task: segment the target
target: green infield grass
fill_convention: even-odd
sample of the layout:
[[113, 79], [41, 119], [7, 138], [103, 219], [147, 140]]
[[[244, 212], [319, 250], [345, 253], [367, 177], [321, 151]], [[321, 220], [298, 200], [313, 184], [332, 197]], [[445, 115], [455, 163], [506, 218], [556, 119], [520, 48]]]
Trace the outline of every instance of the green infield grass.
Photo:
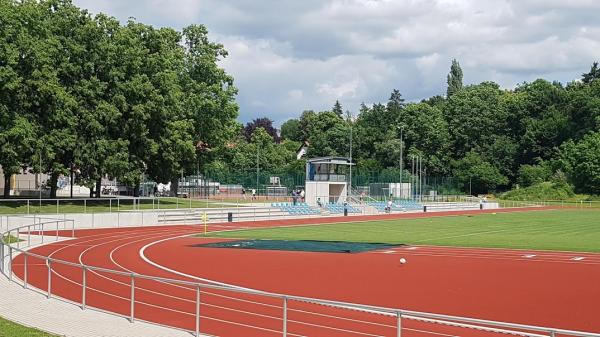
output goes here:
[[258, 229], [208, 233], [213, 237], [249, 239], [305, 240], [368, 242], [421, 245], [430, 245], [468, 247], [511, 248], [592, 252], [600, 252], [600, 210], [596, 209], [579, 210], [569, 209], [560, 210], [526, 211], [504, 213], [457, 216], [444, 216], [427, 218], [372, 221]]

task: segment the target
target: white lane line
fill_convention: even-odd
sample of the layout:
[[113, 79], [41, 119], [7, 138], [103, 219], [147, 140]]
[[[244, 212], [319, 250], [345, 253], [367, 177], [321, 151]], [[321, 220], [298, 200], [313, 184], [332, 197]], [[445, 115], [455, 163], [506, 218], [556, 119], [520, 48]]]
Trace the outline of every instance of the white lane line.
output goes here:
[[585, 259], [585, 257], [574, 257], [569, 260], [576, 261], [580, 261]]
[[536, 254], [527, 254], [522, 256], [525, 258], [533, 258], [537, 256]]

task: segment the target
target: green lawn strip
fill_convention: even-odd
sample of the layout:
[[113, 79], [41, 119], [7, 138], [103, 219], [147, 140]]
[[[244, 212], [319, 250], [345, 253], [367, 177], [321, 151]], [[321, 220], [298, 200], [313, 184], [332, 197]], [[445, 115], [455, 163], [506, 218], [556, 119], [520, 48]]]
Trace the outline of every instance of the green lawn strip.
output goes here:
[[39, 330], [34, 328], [30, 328], [10, 321], [0, 317], [0, 337], [56, 337], [59, 335], [50, 334]]
[[18, 241], [23, 241], [12, 235], [4, 235], [3, 240], [6, 244], [10, 244], [20, 242]]
[[450, 216], [414, 219], [402, 219], [362, 222], [357, 222], [276, 228], [269, 228], [210, 233], [210, 236], [229, 238], [340, 241], [363, 242], [372, 242], [402, 244], [471, 247], [510, 248], [569, 251], [600, 252], [600, 210], [570, 210], [531, 211], [463, 216]]

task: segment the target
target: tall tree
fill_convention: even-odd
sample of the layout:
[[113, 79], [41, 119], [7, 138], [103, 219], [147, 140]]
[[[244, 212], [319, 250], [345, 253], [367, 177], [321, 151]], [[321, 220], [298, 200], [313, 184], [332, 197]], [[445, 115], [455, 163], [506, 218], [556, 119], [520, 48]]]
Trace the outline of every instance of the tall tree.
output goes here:
[[303, 141], [301, 132], [300, 127], [300, 121], [297, 119], [290, 119], [282, 124], [281, 129], [281, 137], [288, 140], [301, 142]]
[[459, 63], [456, 59], [453, 59], [451, 65], [450, 72], [447, 77], [447, 98], [449, 98], [456, 93], [462, 89], [463, 85], [462, 81], [463, 79], [463, 73]]
[[593, 63], [589, 72], [587, 73], [582, 74], [582, 82], [585, 83], [590, 83], [598, 79], [600, 79], [600, 69], [598, 66], [598, 62], [593, 62]]
[[342, 106], [339, 101], [340, 100], [336, 100], [336, 101], [332, 109], [332, 113], [333, 112], [341, 118], [343, 117], [343, 110]]
[[244, 135], [249, 142], [251, 141], [254, 131], [258, 128], [262, 128], [278, 143], [280, 138], [276, 129], [273, 125], [273, 121], [265, 116], [261, 118], [257, 118], [252, 121], [247, 123], [244, 129]]

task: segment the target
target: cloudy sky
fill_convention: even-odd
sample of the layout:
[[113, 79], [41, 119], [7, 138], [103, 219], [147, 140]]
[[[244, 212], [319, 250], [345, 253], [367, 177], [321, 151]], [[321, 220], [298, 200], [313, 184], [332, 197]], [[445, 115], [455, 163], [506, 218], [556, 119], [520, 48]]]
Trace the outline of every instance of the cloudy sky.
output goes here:
[[236, 0], [74, 0], [76, 4], [95, 13], [104, 12], [124, 21], [131, 17], [148, 24], [181, 28], [194, 22], [207, 25], [213, 39], [224, 44], [230, 56], [221, 63], [234, 78], [239, 89], [240, 121], [245, 122], [256, 117], [268, 116], [279, 124], [307, 109], [328, 110], [338, 98], [346, 110], [357, 111], [361, 103], [385, 102], [393, 88], [398, 88], [407, 100], [414, 101], [437, 94], [445, 93], [445, 80], [452, 58], [457, 58], [463, 69], [465, 83], [476, 83], [490, 79], [509, 89], [521, 82], [542, 78], [567, 82], [587, 71], [594, 60], [600, 60], [600, 1], [590, 0]]

